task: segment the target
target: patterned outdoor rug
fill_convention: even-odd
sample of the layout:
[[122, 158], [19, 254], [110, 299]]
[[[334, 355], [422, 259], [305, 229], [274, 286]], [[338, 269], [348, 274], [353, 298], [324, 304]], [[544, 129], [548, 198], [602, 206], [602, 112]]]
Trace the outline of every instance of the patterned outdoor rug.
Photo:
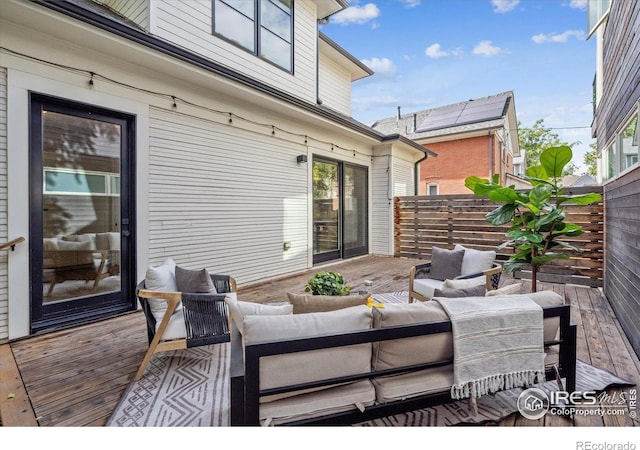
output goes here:
[[[126, 427], [187, 426], [201, 427], [228, 426], [230, 410], [229, 387], [229, 344], [225, 343], [157, 354], [152, 359], [142, 379], [131, 383], [123, 395], [106, 426]], [[517, 411], [517, 400], [522, 389], [514, 389], [478, 399], [478, 416], [470, 415], [467, 400], [459, 401], [363, 423], [364, 426], [446, 426], [460, 424], [478, 424], [488, 422], [497, 422]], [[577, 390], [583, 391], [594, 390], [601, 391], [611, 387], [624, 387], [632, 384], [608, 372], [578, 361], [577, 368]], [[373, 295], [379, 302], [396, 303], [406, 302], [406, 292]], [[544, 391], [558, 390], [556, 381], [544, 383], [540, 386]]]

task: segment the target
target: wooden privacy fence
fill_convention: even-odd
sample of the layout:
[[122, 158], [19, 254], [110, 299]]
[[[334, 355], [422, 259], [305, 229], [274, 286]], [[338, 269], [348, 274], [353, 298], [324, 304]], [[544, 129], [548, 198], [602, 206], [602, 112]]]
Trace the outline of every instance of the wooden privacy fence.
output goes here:
[[[453, 195], [398, 197], [394, 198], [394, 234], [395, 256], [430, 260], [433, 246], [451, 249], [457, 244], [480, 250], [493, 250], [507, 239], [505, 235], [510, 225], [495, 227], [485, 220], [485, 214], [501, 205], [471, 194]], [[603, 286], [604, 235], [603, 230], [603, 203], [589, 205], [566, 205], [566, 220], [580, 225], [586, 233], [581, 237], [563, 239], [582, 249], [582, 253], [568, 252], [570, 259], [557, 260], [538, 269], [538, 281], [584, 285], [595, 287]], [[565, 188], [565, 194], [576, 195], [594, 192], [602, 194], [602, 186], [589, 186], [576, 188]], [[515, 251], [509, 247], [498, 251], [498, 260], [506, 260]], [[514, 277], [524, 279], [531, 279], [531, 268], [513, 273]]]

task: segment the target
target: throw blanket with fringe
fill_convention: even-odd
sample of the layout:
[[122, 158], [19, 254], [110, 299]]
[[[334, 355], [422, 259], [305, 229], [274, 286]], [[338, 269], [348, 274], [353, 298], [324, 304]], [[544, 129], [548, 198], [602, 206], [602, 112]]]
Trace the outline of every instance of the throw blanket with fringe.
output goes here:
[[454, 383], [451, 389], [451, 396], [455, 399], [469, 398], [473, 412], [477, 412], [476, 401], [479, 396], [517, 387], [525, 387], [544, 380], [543, 316], [541, 307], [525, 295], [510, 296], [451, 298], [435, 298], [447, 312], [452, 323], [454, 354], [453, 370], [454, 374]]

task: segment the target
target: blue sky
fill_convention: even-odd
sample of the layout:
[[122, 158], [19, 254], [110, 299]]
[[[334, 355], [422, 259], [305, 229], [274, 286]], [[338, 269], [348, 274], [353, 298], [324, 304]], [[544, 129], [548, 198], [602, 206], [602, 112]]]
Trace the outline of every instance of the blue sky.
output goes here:
[[395, 115], [400, 105], [403, 114], [513, 90], [517, 117], [524, 127], [529, 127], [539, 118], [566, 142], [582, 141], [582, 145], [574, 147], [574, 163], [583, 168], [583, 156], [592, 141], [590, 128], [592, 117], [592, 88], [596, 57], [595, 36], [587, 40], [586, 0], [351, 0], [351, 7], [331, 17], [330, 23], [320, 28], [324, 33], [376, 72], [373, 76], [354, 82], [352, 94], [353, 117], [365, 123]]

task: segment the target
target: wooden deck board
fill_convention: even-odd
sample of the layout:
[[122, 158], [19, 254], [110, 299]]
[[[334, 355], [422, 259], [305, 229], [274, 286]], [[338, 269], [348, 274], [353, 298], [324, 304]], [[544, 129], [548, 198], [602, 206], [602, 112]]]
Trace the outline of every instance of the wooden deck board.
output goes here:
[[2, 426], [38, 426], [28, 395], [20, 376], [19, 370], [13, 355], [9, 344], [2, 344], [0, 347], [0, 417]]
[[[26, 398], [34, 407], [31, 411], [32, 425], [48, 426], [104, 426], [123, 393], [133, 378], [147, 348], [147, 341], [144, 318], [140, 311], [76, 328], [27, 339], [0, 346], [0, 354], [3, 371], [8, 359], [20, 371]], [[597, 289], [579, 286], [541, 283], [538, 289], [552, 289], [564, 296], [572, 306], [572, 319], [578, 326], [578, 359], [611, 371], [624, 378], [640, 384], [640, 363], [609, 305]], [[286, 292], [303, 292], [306, 281], [319, 270], [338, 270], [347, 280], [354, 290], [364, 290], [364, 280], [373, 280], [373, 293], [407, 291], [409, 268], [419, 261], [410, 259], [381, 257], [364, 257], [316, 268], [290, 277], [249, 286], [240, 286], [238, 294], [242, 300], [261, 302], [283, 301], [287, 299]], [[546, 427], [569, 426], [628, 426], [637, 424], [624, 417], [599, 418], [578, 416], [574, 419], [547, 415], [542, 419], [531, 421], [514, 414], [502, 420], [499, 426], [529, 426]], [[0, 410], [7, 419], [5, 425], [29, 425], [29, 418], [14, 414], [17, 409], [0, 397]], [[500, 284], [510, 284], [519, 281], [504, 275]], [[531, 282], [523, 280], [523, 285], [527, 290]]]

